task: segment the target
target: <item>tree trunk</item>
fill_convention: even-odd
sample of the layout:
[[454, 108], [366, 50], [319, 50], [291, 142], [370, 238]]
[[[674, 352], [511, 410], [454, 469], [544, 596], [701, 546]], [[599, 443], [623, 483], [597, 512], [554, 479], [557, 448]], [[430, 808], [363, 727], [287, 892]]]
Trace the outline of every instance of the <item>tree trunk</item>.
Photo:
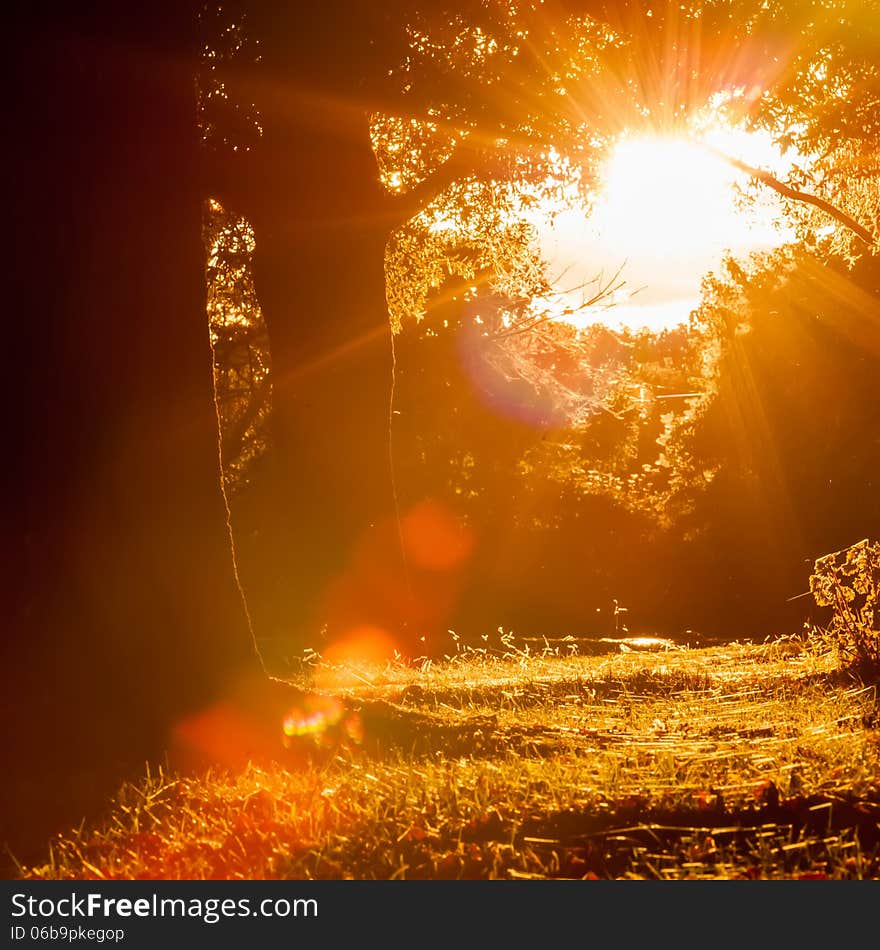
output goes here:
[[[321, 646], [321, 633], [377, 621], [383, 610], [370, 595], [338, 593], [351, 580], [352, 560], [377, 532], [383, 536], [381, 569], [393, 588], [401, 585], [399, 550], [386, 539], [394, 505], [388, 451], [391, 344], [385, 296], [384, 255], [387, 239], [399, 217], [382, 187], [369, 136], [369, 85], [393, 57], [390, 31], [377, 46], [369, 42], [377, 21], [391, 15], [370, 3], [332, 3], [319, 17], [257, 4], [250, 7], [249, 35], [260, 39], [261, 61], [249, 76], [239, 75], [241, 97], [254, 93], [265, 132], [254, 156], [221, 155], [219, 167], [208, 169], [210, 180], [222, 182], [232, 207], [247, 216], [255, 228], [255, 284], [271, 340], [273, 456], [256, 491], [263, 498], [251, 526], [261, 534], [244, 569], [259, 636], [267, 641], [286, 640], [304, 648]], [[402, 20], [392, 25], [402, 36]]]
[[189, 5], [169, 3], [141, 12], [115, 6], [51, 23], [32, 24], [19, 49], [20, 86], [27, 90], [16, 130], [18, 158], [13, 199], [16, 278], [5, 405], [13, 407], [11, 487], [4, 496], [6, 606], [12, 618], [2, 650], [7, 677], [7, 731], [11, 757], [3, 790], [3, 835], [19, 856], [26, 840], [40, 848], [50, 832], [92, 810], [119, 781], [124, 762], [142, 768], [145, 757], [161, 754], [176, 721], [215, 699], [233, 677], [257, 667], [231, 569], [218, 479], [216, 423], [206, 322], [194, 83], [194, 22]]

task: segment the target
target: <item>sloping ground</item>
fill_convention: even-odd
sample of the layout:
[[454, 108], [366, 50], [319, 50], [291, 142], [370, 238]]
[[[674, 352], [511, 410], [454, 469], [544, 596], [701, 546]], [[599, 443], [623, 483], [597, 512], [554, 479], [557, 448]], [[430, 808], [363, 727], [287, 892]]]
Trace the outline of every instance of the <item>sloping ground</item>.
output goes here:
[[643, 652], [635, 648], [607, 656], [564, 655], [558, 647], [535, 654], [513, 648], [456, 651], [441, 664], [327, 667], [316, 656], [290, 691], [291, 703], [281, 723], [287, 748], [277, 763], [233, 773], [171, 778], [163, 773], [123, 789], [107, 824], [55, 842], [49, 863], [25, 872], [28, 877], [205, 878], [880, 878], [880, 734], [875, 689], [835, 673], [832, 658], [797, 640], [766, 644]]

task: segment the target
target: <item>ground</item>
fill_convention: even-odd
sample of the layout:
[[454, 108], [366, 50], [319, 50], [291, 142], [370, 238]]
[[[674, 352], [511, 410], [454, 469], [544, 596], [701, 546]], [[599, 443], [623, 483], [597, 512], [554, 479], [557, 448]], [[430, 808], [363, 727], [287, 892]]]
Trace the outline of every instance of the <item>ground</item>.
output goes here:
[[277, 747], [273, 755], [239, 768], [186, 773], [155, 769], [140, 783], [124, 785], [105, 820], [55, 839], [44, 865], [20, 869], [24, 878], [438, 879], [443, 878], [880, 879], [880, 726], [875, 685], [841, 671], [834, 655], [804, 637], [702, 648], [623, 641], [604, 654], [583, 655], [574, 641], [518, 646], [503, 634], [497, 646], [463, 647], [454, 640], [443, 662], [397, 660], [381, 666], [328, 665], [311, 655], [291, 685], [279, 687], [289, 704], [277, 721]]

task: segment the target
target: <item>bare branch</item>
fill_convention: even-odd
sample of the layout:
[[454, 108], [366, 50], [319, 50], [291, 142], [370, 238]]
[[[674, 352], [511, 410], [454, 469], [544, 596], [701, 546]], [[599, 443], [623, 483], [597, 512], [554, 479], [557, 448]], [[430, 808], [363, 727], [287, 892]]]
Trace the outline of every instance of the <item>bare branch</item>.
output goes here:
[[552, 320], [556, 320], [562, 317], [573, 315], [591, 307], [613, 294], [624, 286], [625, 281], [619, 279], [623, 269], [625, 262], [610, 279], [602, 283], [600, 278], [600, 284], [598, 289], [590, 298], [585, 300], [576, 307], [569, 307], [559, 311], [546, 311], [528, 322], [515, 325], [492, 335], [491, 339], [498, 340], [529, 332]]

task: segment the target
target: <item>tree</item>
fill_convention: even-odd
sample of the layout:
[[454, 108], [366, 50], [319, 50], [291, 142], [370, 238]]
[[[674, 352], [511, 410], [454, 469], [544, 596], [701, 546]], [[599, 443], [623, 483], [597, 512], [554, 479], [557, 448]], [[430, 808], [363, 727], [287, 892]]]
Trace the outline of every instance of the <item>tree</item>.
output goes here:
[[138, 11], [104, 4], [53, 18], [27, 18], [14, 57], [20, 94], [15, 100], [14, 187], [9, 194], [15, 226], [9, 367], [4, 375], [13, 461], [4, 500], [4, 585], [7, 740], [2, 801], [3, 839], [24, 860], [54, 832], [77, 821], [115, 790], [126, 767], [141, 772], [145, 759], [162, 756], [175, 723], [218, 698], [233, 679], [257, 665], [232, 575], [218, 481], [216, 431], [206, 324], [198, 140], [193, 82], [196, 59], [194, 13], [184, 3], [156, 4]]
[[[790, 137], [814, 111], [813, 57], [871, 25], [861, 6], [843, 0], [832, 6], [718, 0], [693, 4], [611, 3], [469, 3], [447, 12], [442, 4], [399, 5], [379, 11], [357, 3], [334, 5], [318, 21], [257, 4], [247, 5], [245, 33], [260, 40], [249, 67], [234, 61], [221, 75], [240, 115], [258, 114], [262, 133], [247, 151], [215, 157], [208, 187], [255, 222], [257, 289], [265, 309], [276, 369], [274, 427], [278, 444], [280, 485], [268, 493], [276, 530], [263, 564], [276, 578], [277, 628], [310, 639], [323, 620], [319, 591], [341, 571], [358, 539], [394, 508], [385, 449], [388, 440], [387, 391], [390, 368], [384, 325], [388, 292], [393, 326], [448, 293], [451, 278], [498, 290], [499, 261], [477, 240], [407, 266], [425, 248], [424, 217], [450, 199], [460, 207], [490, 208], [501, 183], [538, 184], [547, 179], [551, 143], [555, 158], [582, 166], [586, 193], [603, 148], [624, 128], [657, 131], [684, 130], [691, 116], [721, 92], [740, 116]], [[797, 204], [828, 211], [864, 230], [866, 209], [827, 180], [781, 182], [755, 169], [756, 182], [784, 191]], [[633, 463], [652, 441], [608, 419], [597, 421], [577, 453], [594, 452], [612, 436]], [[830, 60], [851, 76], [872, 78], [865, 61], [871, 47], [849, 44], [849, 52]], [[381, 279], [380, 260], [388, 261], [414, 293], [400, 301]], [[656, 479], [677, 496], [685, 486], [661, 471]], [[608, 482], [608, 471], [588, 469], [587, 487]], [[870, 115], [858, 98], [863, 140], [868, 141]], [[826, 118], [808, 125], [803, 142], [815, 141]], [[402, 571], [386, 548], [387, 568], [402, 585]], [[523, 284], [504, 287], [508, 315], [516, 292]], [[413, 159], [408, 164], [395, 161], [389, 143]], [[372, 150], [363, 134], [372, 114]], [[566, 459], [556, 459], [548, 471], [561, 471]], [[515, 238], [503, 253], [515, 260]], [[660, 431], [670, 449], [684, 450]]]
[[[689, 528], [696, 538], [679, 559], [680, 573], [671, 579], [675, 599], [691, 608], [690, 624], [709, 623], [720, 612], [752, 634], [791, 630], [812, 611], [811, 603], [801, 595], [815, 559], [880, 532], [880, 513], [876, 501], [880, 447], [874, 437], [880, 418], [873, 393], [880, 360], [880, 338], [876, 333], [878, 256], [864, 256], [851, 267], [842, 259], [823, 261], [810, 248], [796, 246], [780, 250], [746, 271], [736, 266], [711, 281], [701, 308], [702, 317], [717, 324], [723, 345], [717, 398], [698, 426], [692, 449], [719, 472]], [[714, 602], [704, 603], [699, 588], [711, 589]]]

